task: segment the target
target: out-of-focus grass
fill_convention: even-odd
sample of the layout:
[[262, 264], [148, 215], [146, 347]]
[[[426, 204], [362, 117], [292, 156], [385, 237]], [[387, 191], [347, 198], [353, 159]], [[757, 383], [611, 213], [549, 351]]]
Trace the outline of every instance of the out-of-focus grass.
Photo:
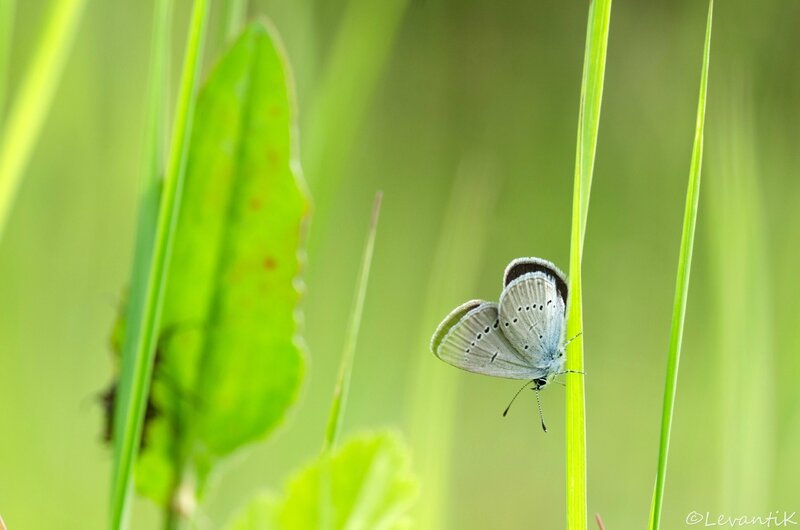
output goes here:
[[[50, 16], [24, 78], [17, 90], [17, 95], [3, 126], [0, 142], [0, 243], [23, 175], [34, 147], [58, 84], [77, 29], [86, 0], [62, 0], [52, 4]], [[6, 33], [1, 37], [7, 46], [10, 39], [10, 28], [0, 28]], [[7, 54], [7, 50], [0, 49], [0, 60]], [[4, 75], [0, 69], [0, 88], [2, 88]], [[0, 15], [10, 15], [13, 7], [5, 7], [8, 12]]]
[[[750, 95], [729, 87], [716, 140], [710, 153], [710, 193], [707, 200], [711, 221], [708, 226], [715, 292], [715, 311], [718, 316], [715, 381], [719, 401], [720, 455], [721, 459], [720, 494], [722, 509], [730, 512], [759, 513], [773, 509], [772, 478], [776, 466], [774, 438], [775, 377], [774, 372], [773, 300], [774, 282], [763, 207], [758, 150], [761, 142], [753, 133], [755, 123], [752, 117]], [[736, 81], [725, 86], [737, 87]]]
[[0, 0], [0, 124], [3, 123], [5, 104], [8, 86], [8, 61], [13, 32], [13, 26], [16, 0]]
[[305, 171], [311, 184], [315, 187], [316, 206], [319, 218], [324, 219], [328, 201], [337, 186], [369, 103], [372, 99], [376, 84], [388, 60], [389, 53], [409, 0], [349, 0], [328, 55], [323, 60], [326, 65], [312, 95], [311, 110], [302, 125], [306, 139], [303, 159]]
[[340, 432], [344, 409], [348, 395], [353, 363], [362, 316], [374, 248], [382, 197], [382, 193], [378, 191], [376, 195], [369, 226], [358, 279], [355, 297], [342, 356], [340, 367], [324, 441], [324, 449], [327, 451], [335, 446]]
[[450, 461], [453, 448], [453, 421], [459, 377], [467, 377], [451, 366], [437, 360], [429, 350], [430, 337], [437, 323], [455, 306], [475, 296], [472, 293], [479, 273], [488, 234], [488, 221], [493, 214], [498, 190], [497, 178], [490, 174], [491, 170], [483, 160], [467, 159], [462, 165], [454, 182], [440, 231], [422, 315], [423, 328], [417, 343], [416, 365], [409, 391], [411, 409], [408, 432], [422, 487], [417, 518], [419, 528], [428, 529], [448, 528], [448, 489], [451, 476]]
[[[171, 38], [172, 0], [160, 0], [155, 4], [147, 92], [147, 110], [143, 159], [137, 217], [136, 238], [125, 312], [125, 326], [129, 329], [139, 329], [143, 312], [148, 275], [152, 254], [159, 204], [166, 138], [167, 101], [169, 96], [169, 67], [168, 52]], [[131, 354], [135, 346], [136, 334], [124, 333], [122, 351], [129, 354], [122, 359], [128, 361], [130, 371], [134, 360]], [[121, 414], [114, 414], [114, 433], [123, 432], [127, 418]], [[120, 395], [127, 394], [130, 390], [122, 387], [133, 381], [127, 379], [120, 382]], [[122, 400], [118, 400], [115, 406], [121, 406]]]
[[224, 16], [223, 20], [225, 40], [232, 41], [241, 29], [246, 19], [248, 2], [247, 0], [227, 0], [224, 4]]
[[126, 528], [133, 481], [133, 468], [141, 437], [144, 415], [149, 392], [164, 292], [176, 222], [178, 215], [193, 113], [209, 7], [209, 0], [196, 0], [190, 25], [166, 171], [148, 272], [140, 314], [131, 320], [138, 325], [127, 330], [133, 336], [127, 349], [123, 351], [123, 361], [115, 416], [124, 418], [124, 426], [114, 433], [114, 458], [110, 520], [112, 529]]
[[567, 527], [572, 530], [586, 528], [587, 522], [585, 406], [584, 371], [583, 351], [584, 337], [578, 337], [583, 331], [581, 272], [583, 246], [592, 181], [604, 82], [607, 44], [610, 20], [611, 0], [597, 0], [590, 3], [587, 27], [579, 113], [573, 195], [569, 277], [570, 287], [566, 333], [567, 339], [577, 338], [568, 345], [566, 370], [573, 373], [567, 373], [566, 411], [566, 497]]
[[663, 405], [657, 472], [650, 517], [650, 530], [657, 530], [660, 526], [670, 438], [678, 376], [678, 370], [686, 309], [699, 198], [703, 152], [704, 130], [713, 9], [713, 0], [710, 0], [704, 43], [697, 116], [685, 207], [673, 309]]

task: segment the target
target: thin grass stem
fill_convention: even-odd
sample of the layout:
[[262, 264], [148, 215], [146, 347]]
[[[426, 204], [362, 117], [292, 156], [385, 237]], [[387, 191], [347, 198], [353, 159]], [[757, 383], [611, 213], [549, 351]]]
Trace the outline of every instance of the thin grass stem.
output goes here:
[[452, 187], [432, 264], [428, 292], [422, 315], [422, 335], [417, 342], [419, 351], [415, 373], [411, 382], [410, 436], [421, 480], [426, 488], [418, 503], [418, 528], [432, 529], [449, 528], [449, 497], [448, 488], [453, 438], [458, 382], [462, 375], [434, 358], [429, 349], [430, 337], [438, 321], [455, 306], [465, 301], [474, 290], [488, 237], [491, 217], [494, 211], [500, 184], [492, 175], [482, 160], [469, 159], [462, 166]]
[[111, 529], [126, 528], [133, 480], [133, 467], [140, 442], [145, 408], [148, 397], [166, 279], [185, 171], [187, 149], [190, 135], [210, 0], [195, 0], [187, 42], [168, 159], [157, 219], [155, 235], [140, 316], [132, 320], [138, 325], [127, 329], [133, 334], [129, 350], [123, 352], [123, 364], [118, 395], [119, 401], [115, 416], [123, 418], [122, 427], [115, 434], [111, 508]]
[[590, 4], [588, 20], [580, 99], [573, 198], [569, 277], [570, 284], [566, 336], [571, 337], [581, 335], [578, 340], [571, 341], [567, 347], [567, 370], [571, 372], [567, 375], [566, 406], [566, 472], [567, 528], [571, 530], [587, 529], [585, 401], [584, 373], [582, 295], [582, 283], [581, 270], [583, 246], [593, 174], [603, 90], [608, 35], [610, 22], [611, 0], [595, 0]]
[[363, 312], [365, 298], [369, 278], [382, 199], [382, 192], [378, 191], [376, 194], [360, 269], [353, 308], [351, 314], [332, 404], [324, 440], [323, 450], [327, 451], [334, 448], [338, 440], [349, 390], [352, 368]]
[[248, 4], [247, 0], [229, 0], [223, 4], [225, 9], [224, 22], [224, 41], [229, 42], [233, 40], [242, 28], [245, 22], [247, 15], [247, 8]]
[[656, 530], [660, 528], [669, 445], [675, 401], [680, 355], [688, 293], [691, 265], [699, 198], [703, 152], [705, 114], [713, 9], [713, 0], [709, 3], [703, 55], [697, 116], [681, 240], [674, 300], [662, 414], [657, 473], [650, 515], [650, 530]]
[[29, 160], [48, 112], [73, 42], [86, 0], [63, 0], [54, 3], [46, 27], [30, 64], [17, 91], [17, 96], [4, 124], [0, 146], [0, 243], [3, 237], [7, 221]]
[[3, 120], [6, 97], [8, 90], [8, 63], [12, 41], [13, 34], [16, 3], [16, 0], [0, 0], [0, 124]]

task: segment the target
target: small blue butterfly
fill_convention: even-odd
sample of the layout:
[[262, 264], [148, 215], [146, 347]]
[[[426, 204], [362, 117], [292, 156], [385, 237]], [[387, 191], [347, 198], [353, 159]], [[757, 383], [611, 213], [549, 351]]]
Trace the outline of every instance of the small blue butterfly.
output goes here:
[[[542, 258], [516, 258], [506, 268], [499, 304], [478, 300], [472, 300], [456, 308], [440, 323], [431, 340], [431, 349], [438, 358], [461, 369], [486, 375], [514, 379], [529, 379], [538, 395], [538, 391], [551, 382], [556, 375], [565, 373], [565, 345], [564, 340], [568, 287], [565, 276], [553, 263]], [[542, 428], [546, 429], [542, 419]]]

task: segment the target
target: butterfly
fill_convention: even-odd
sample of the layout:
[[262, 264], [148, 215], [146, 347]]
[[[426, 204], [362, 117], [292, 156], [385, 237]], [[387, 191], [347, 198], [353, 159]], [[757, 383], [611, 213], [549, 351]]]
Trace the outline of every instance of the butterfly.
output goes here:
[[431, 350], [441, 360], [467, 371], [497, 377], [529, 380], [514, 397], [531, 382], [536, 392], [542, 426], [546, 432], [539, 399], [539, 390], [552, 382], [556, 375], [567, 373], [564, 338], [568, 297], [568, 285], [564, 274], [552, 263], [539, 257], [515, 258], [506, 268], [499, 303], [472, 300], [457, 307], [440, 323], [431, 340]]

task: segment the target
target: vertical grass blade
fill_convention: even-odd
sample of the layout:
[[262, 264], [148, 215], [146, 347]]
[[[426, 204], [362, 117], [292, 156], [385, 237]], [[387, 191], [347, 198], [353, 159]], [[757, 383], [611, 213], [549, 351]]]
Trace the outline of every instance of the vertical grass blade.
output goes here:
[[192, 117], [210, 0], [195, 0], [190, 24], [164, 183], [158, 214], [151, 261], [147, 277], [145, 294], [139, 317], [134, 319], [138, 326], [127, 330], [133, 336], [130, 349], [123, 352], [123, 362], [119, 390], [119, 401], [115, 416], [123, 418], [123, 427], [115, 432], [110, 523], [112, 529], [126, 528], [133, 478], [133, 467], [141, 436], [144, 412], [148, 394], [166, 277], [170, 257], [175, 225], [179, 210], [188, 141], [192, 125]]
[[[570, 297], [568, 313], [566, 336], [572, 338], [583, 332], [581, 267], [583, 246], [592, 181], [604, 81], [607, 44], [610, 21], [611, 0], [594, 0], [590, 5], [588, 19], [579, 111], [576, 157], [573, 194], [572, 223], [570, 251]], [[574, 530], [587, 528], [585, 405], [584, 376], [577, 373], [569, 373], [567, 377], [566, 404], [566, 471], [567, 529]], [[584, 372], [583, 349], [584, 339], [571, 341], [567, 353], [567, 371]]]
[[229, 0], [223, 4], [225, 10], [223, 24], [224, 22], [224, 42], [231, 42], [242, 28], [245, 22], [247, 14], [247, 0]]
[[430, 337], [439, 321], [454, 307], [472, 297], [479, 272], [500, 184], [497, 179], [493, 180], [481, 163], [472, 160], [464, 164], [456, 178], [446, 209], [432, 266], [427, 298], [423, 308], [421, 336], [418, 340], [418, 359], [410, 389], [411, 401], [409, 432], [416, 463], [424, 490], [420, 498], [417, 517], [418, 527], [424, 529], [448, 528], [448, 485], [453, 441], [453, 421], [459, 377], [464, 377], [451, 367], [437, 360], [429, 350]]
[[16, 0], [0, 0], [0, 123], [2, 125], [6, 98], [8, 87], [8, 62], [13, 33], [13, 28]]
[[[136, 235], [125, 321], [128, 329], [139, 329], [146, 288], [147, 274], [152, 256], [160, 192], [161, 178], [164, 165], [164, 153], [166, 134], [166, 105], [168, 97], [168, 75], [172, 0], [158, 0], [155, 5], [147, 93], [144, 146]], [[123, 351], [130, 352], [134, 346], [135, 333], [126, 333], [124, 337]], [[115, 414], [113, 432], [121, 432], [124, 428], [125, 417], [121, 414]]]
[[[774, 316], [775, 276], [770, 262], [775, 253], [768, 245], [765, 236], [769, 233], [764, 213], [763, 186], [760, 179], [765, 172], [758, 156], [759, 146], [756, 123], [752, 116], [752, 100], [748, 91], [743, 94], [735, 90], [724, 99], [725, 105], [708, 157], [707, 172], [712, 175], [710, 193], [705, 200], [709, 214], [710, 255], [712, 259], [717, 321], [716, 392], [719, 397], [720, 466], [721, 470], [720, 485], [721, 508], [726, 513], [768, 513], [775, 498], [771, 483], [776, 461], [775, 429], [776, 391]], [[732, 81], [725, 84], [727, 92], [739, 84]], [[789, 459], [780, 459], [782, 466]]]
[[3, 237], [6, 224], [23, 175], [51, 103], [76, 32], [86, 0], [63, 0], [54, 2], [46, 27], [31, 62], [17, 91], [17, 96], [5, 122], [0, 141], [0, 243]]
[[662, 415], [657, 474], [652, 504], [649, 529], [654, 530], [660, 528], [669, 445], [677, 383], [680, 354], [688, 292], [692, 256], [699, 197], [703, 151], [705, 114], [713, 9], [713, 0], [709, 0], [709, 4], [704, 46], [696, 124], [687, 193], [679, 257], [671, 327]]
[[409, 0], [386, 0], [379, 2], [371, 0], [349, 0], [321, 76], [303, 129], [306, 133], [303, 161], [306, 175], [316, 192], [315, 210], [317, 219], [325, 219], [327, 204], [337, 187], [346, 161], [389, 53]]
[[350, 319], [332, 404], [324, 441], [324, 451], [331, 449], [336, 445], [341, 429], [344, 408], [346, 404], [348, 394], [353, 362], [363, 311], [365, 297], [370, 273], [382, 197], [380, 190], [376, 194], [360, 269], [357, 285], [356, 295]]

